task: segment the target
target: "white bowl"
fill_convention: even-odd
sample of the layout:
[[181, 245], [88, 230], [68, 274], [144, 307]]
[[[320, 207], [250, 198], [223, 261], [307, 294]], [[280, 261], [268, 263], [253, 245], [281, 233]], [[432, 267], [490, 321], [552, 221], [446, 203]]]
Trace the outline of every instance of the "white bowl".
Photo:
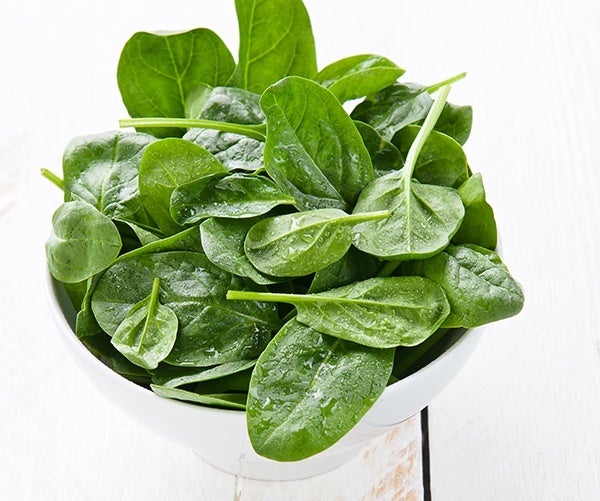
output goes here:
[[143, 424], [157, 435], [193, 449], [210, 464], [232, 474], [264, 480], [289, 480], [311, 477], [342, 465], [360, 451], [370, 439], [388, 431], [395, 425], [417, 414], [433, 400], [460, 370], [474, 350], [483, 329], [468, 330], [447, 350], [420, 370], [386, 388], [381, 397], [357, 425], [342, 439], [327, 450], [306, 460], [289, 463], [281, 463], [261, 457], [254, 452], [247, 436], [245, 412], [210, 408], [163, 398], [115, 373], [90, 353], [74, 334], [75, 312], [62, 286], [47, 273], [48, 296], [54, 320], [76, 363], [96, 387], [119, 408]]

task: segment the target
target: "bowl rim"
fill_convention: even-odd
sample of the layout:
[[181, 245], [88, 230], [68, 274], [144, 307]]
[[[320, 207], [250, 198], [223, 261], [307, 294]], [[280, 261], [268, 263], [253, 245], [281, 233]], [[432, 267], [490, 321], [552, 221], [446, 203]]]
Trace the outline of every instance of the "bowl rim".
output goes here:
[[[66, 336], [62, 333], [61, 338], [75, 350], [83, 356], [96, 372], [102, 373], [103, 377], [109, 378], [116, 384], [124, 385], [130, 391], [137, 392], [142, 398], [151, 399], [160, 405], [184, 407], [190, 409], [194, 408], [201, 412], [231, 416], [235, 414], [245, 418], [246, 412], [233, 409], [223, 409], [198, 405], [179, 400], [161, 397], [149, 389], [133, 382], [122, 376], [106, 365], [91, 352], [85, 346], [77, 336], [65, 316], [62, 303], [66, 302], [68, 307], [72, 307], [64, 289], [60, 291], [62, 284], [52, 276], [46, 264], [44, 270], [47, 299], [55, 322], [61, 328], [56, 330], [68, 332]], [[425, 377], [436, 366], [440, 364], [464, 343], [472, 337], [473, 333], [479, 330], [470, 328], [465, 330], [455, 342], [441, 354], [416, 371], [386, 387], [378, 400], [387, 395], [400, 391], [405, 387], [411, 385], [414, 381]], [[59, 298], [59, 293], [62, 297], [62, 302]]]

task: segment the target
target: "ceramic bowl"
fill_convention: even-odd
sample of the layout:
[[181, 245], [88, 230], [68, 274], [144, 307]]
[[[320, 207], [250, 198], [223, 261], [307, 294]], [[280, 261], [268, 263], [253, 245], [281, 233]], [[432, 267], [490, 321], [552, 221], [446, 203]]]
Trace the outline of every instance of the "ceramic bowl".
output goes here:
[[258, 456], [253, 450], [248, 437], [244, 412], [204, 407], [159, 397], [151, 391], [135, 384], [112, 371], [87, 350], [74, 334], [75, 312], [62, 286], [47, 273], [47, 285], [50, 308], [59, 331], [76, 363], [94, 385], [119, 408], [159, 436], [193, 449], [207, 462], [224, 471], [241, 476], [266, 480], [289, 480], [310, 477], [332, 469], [346, 462], [359, 452], [375, 436], [388, 432], [390, 428], [418, 413], [434, 399], [459, 371], [473, 351], [481, 335], [482, 329], [461, 331], [451, 345], [432, 361], [413, 374], [387, 387], [378, 401], [356, 426], [342, 439], [324, 452], [299, 462], [281, 463]]

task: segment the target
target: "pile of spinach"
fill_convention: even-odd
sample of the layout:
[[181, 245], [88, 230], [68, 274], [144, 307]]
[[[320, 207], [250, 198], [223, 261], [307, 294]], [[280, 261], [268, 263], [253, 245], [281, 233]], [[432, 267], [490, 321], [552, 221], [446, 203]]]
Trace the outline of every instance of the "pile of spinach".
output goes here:
[[[43, 174], [64, 191], [64, 202], [53, 215], [53, 231], [46, 245], [48, 266], [54, 278], [63, 283], [77, 310], [76, 334], [91, 351], [117, 373], [163, 396], [209, 406], [246, 410], [249, 436], [258, 454], [281, 461], [301, 460], [327, 448], [350, 430], [375, 402], [386, 387], [422, 365], [432, 351], [456, 332], [517, 314], [523, 306], [522, 291], [496, 253], [496, 223], [479, 174], [472, 174], [462, 147], [471, 130], [472, 108], [447, 103], [450, 85], [465, 75], [427, 86], [397, 81], [405, 71], [381, 55], [361, 55], [344, 58], [318, 71], [309, 17], [301, 0], [236, 0], [240, 37], [238, 64], [220, 38], [207, 28], [172, 34], [136, 33], [124, 46], [118, 66], [118, 85], [131, 119], [120, 121], [123, 127], [135, 126], [139, 132], [110, 132], [73, 139], [64, 152], [63, 179], [44, 169]], [[362, 100], [348, 113], [351, 99]]]

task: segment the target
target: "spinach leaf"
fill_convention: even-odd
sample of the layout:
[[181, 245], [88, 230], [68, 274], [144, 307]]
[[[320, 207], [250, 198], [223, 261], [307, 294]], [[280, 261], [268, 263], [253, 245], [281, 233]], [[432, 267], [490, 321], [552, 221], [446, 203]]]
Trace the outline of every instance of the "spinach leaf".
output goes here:
[[[457, 188], [469, 177], [469, 171], [466, 156], [460, 145], [453, 138], [432, 129], [424, 143], [415, 165], [413, 177], [422, 183], [426, 184], [446, 186]], [[406, 126], [394, 136], [393, 141], [403, 155], [407, 155], [410, 148], [421, 128], [420, 126]]]
[[[245, 90], [227, 87], [210, 88], [206, 85], [192, 92], [188, 99], [187, 106], [187, 115], [193, 118], [199, 118], [239, 124], [262, 124], [265, 119], [259, 104], [260, 96]], [[255, 171], [263, 165], [264, 142], [244, 135], [216, 130], [192, 128], [182, 137], [205, 148], [211, 153], [229, 170], [239, 170]]]
[[289, 205], [294, 204], [295, 200], [285, 194], [268, 177], [236, 173], [225, 176], [219, 173], [203, 177], [179, 186], [172, 192], [170, 204], [172, 218], [180, 225], [193, 224], [209, 217], [249, 218], [265, 214], [278, 205]]
[[145, 297], [155, 278], [159, 278], [161, 287], [161, 302], [175, 312], [179, 321], [179, 328], [175, 344], [166, 360], [168, 364], [192, 367], [208, 366], [245, 359], [256, 358], [269, 341], [271, 331], [277, 328], [279, 322], [275, 306], [259, 302], [234, 304], [225, 300], [226, 290], [233, 288], [243, 289], [251, 287], [252, 283], [231, 275], [216, 267], [202, 254], [193, 252], [182, 252], [177, 251], [152, 254], [143, 254], [119, 261], [108, 269], [101, 277], [92, 297], [92, 310], [100, 326], [112, 336], [131, 308]]
[[83, 281], [107, 267], [118, 255], [122, 245], [119, 233], [113, 222], [93, 206], [83, 201], [73, 201], [63, 203], [54, 214], [52, 219], [53, 229], [45, 247], [48, 266], [51, 273], [57, 280], [67, 283], [73, 283]]
[[483, 184], [481, 174], [477, 173], [472, 176], [459, 187], [458, 191], [465, 207], [465, 215], [461, 225], [458, 231], [453, 238], [453, 243], [472, 243], [491, 250], [494, 250], [497, 244], [497, 231], [496, 224], [492, 207], [487, 203]]
[[515, 315], [522, 309], [524, 300], [522, 291], [519, 285], [511, 276], [506, 267], [494, 252], [474, 245], [450, 245], [441, 253], [426, 260], [407, 263], [402, 268], [403, 273], [417, 274], [429, 278], [437, 283], [445, 290], [452, 311], [444, 323], [444, 327], [474, 327]]
[[189, 391], [177, 388], [174, 388], [151, 384], [150, 387], [156, 394], [162, 397], [185, 401], [212, 407], [216, 407], [237, 410], [246, 410], [246, 395], [232, 393], [216, 394], [202, 395]]
[[302, 0], [236, 0], [235, 4], [238, 18], [240, 42], [238, 64], [229, 85], [261, 94], [270, 85], [289, 75], [295, 75], [312, 78], [316, 75], [317, 71], [315, 46], [309, 17]]
[[136, 304], [129, 310], [112, 337], [112, 345], [133, 363], [146, 369], [155, 369], [160, 361], [164, 360], [170, 352], [175, 342], [178, 326], [178, 320], [176, 314], [168, 307], [160, 303], [159, 299], [160, 285], [160, 279], [156, 278], [153, 283], [151, 294], [146, 298]]
[[[221, 39], [212, 31], [205, 29], [197, 29], [186, 32], [171, 34], [136, 33], [127, 41], [120, 56], [117, 73], [118, 86], [124, 103], [131, 117], [183, 117], [186, 98], [195, 85], [205, 83], [213, 86], [225, 84], [232, 74], [235, 64], [229, 51]], [[151, 131], [154, 136], [162, 137], [178, 133], [172, 129], [156, 128]]]
[[354, 121], [356, 126], [370, 155], [376, 175], [381, 176], [386, 174], [394, 170], [398, 170], [402, 168], [404, 164], [404, 157], [398, 148], [391, 142], [384, 140], [378, 132], [371, 126], [365, 123], [358, 121]]
[[142, 157], [139, 174], [139, 188], [144, 207], [165, 235], [171, 235], [184, 229], [173, 220], [170, 211], [170, 204], [172, 192], [179, 186], [209, 174], [220, 173], [226, 174], [228, 171], [204, 148], [183, 139], [169, 138], [154, 143], [147, 148]]
[[279, 461], [292, 461], [304, 459], [324, 450], [336, 442], [354, 426], [374, 403], [383, 391], [392, 369], [394, 349], [373, 349], [324, 335], [292, 319], [282, 328], [259, 358], [251, 379], [247, 405], [248, 431], [252, 445], [258, 454]]
[[270, 284], [280, 281], [276, 278], [267, 276], [258, 271], [250, 262], [244, 251], [244, 243], [248, 230], [256, 223], [258, 219], [232, 219], [210, 218], [203, 222], [200, 227], [202, 246], [206, 255], [211, 262], [222, 269], [236, 275], [249, 278], [257, 284]]
[[412, 346], [420, 343], [436, 331], [450, 312], [450, 307], [442, 288], [432, 281], [415, 276], [373, 278], [315, 294], [302, 295], [266, 293], [247, 291], [228, 291], [227, 298], [232, 300], [271, 301], [287, 302], [296, 306], [298, 321], [326, 334], [374, 348], [389, 348], [399, 346]]
[[372, 256], [364, 253], [351, 246], [348, 251], [342, 258], [326, 267], [316, 272], [309, 288], [308, 293], [317, 293], [366, 279], [375, 276], [379, 268], [379, 260]]
[[436, 130], [451, 137], [456, 140], [459, 144], [464, 145], [469, 137], [471, 130], [473, 118], [473, 111], [471, 106], [467, 106], [455, 105], [447, 102], [436, 124], [435, 129]]
[[165, 364], [159, 364], [157, 368], [152, 371], [152, 382], [157, 385], [174, 388], [189, 384], [203, 382], [221, 378], [249, 369], [255, 365], [256, 360], [240, 360], [234, 362], [226, 363], [208, 368], [181, 367]]
[[387, 211], [349, 215], [338, 209], [318, 209], [267, 218], [258, 222], [249, 230], [244, 243], [244, 250], [251, 263], [260, 271], [268, 275], [283, 277], [304, 276], [324, 268], [342, 258], [352, 243], [352, 226], [365, 221], [379, 221], [389, 216]]
[[320, 83], [334, 94], [340, 102], [373, 94], [394, 83], [405, 71], [386, 58], [378, 55], [366, 54], [348, 57], [333, 63], [322, 69], [316, 77], [316, 81]]
[[336, 98], [328, 91], [316, 83], [299, 77], [288, 77], [267, 89], [261, 99], [261, 106], [267, 118], [268, 135], [265, 146], [265, 167], [269, 175], [283, 191], [295, 199], [297, 208], [304, 210], [332, 207], [350, 211], [364, 186], [375, 177], [370, 157], [354, 124]]
[[129, 218], [142, 206], [138, 191], [138, 170], [143, 150], [157, 139], [147, 134], [114, 132], [79, 137], [72, 140], [66, 148], [63, 157], [64, 188], [65, 202], [75, 198], [87, 202], [112, 219]]
[[354, 235], [353, 244], [359, 249], [370, 254], [391, 260], [405, 260], [432, 256], [446, 247], [458, 229], [464, 215], [464, 207], [457, 191], [447, 187], [421, 184], [411, 179], [419, 154], [425, 141], [442, 109], [450, 89], [448, 85], [442, 89], [408, 153], [405, 166], [401, 171], [391, 173], [375, 180], [366, 187], [361, 194], [354, 210], [356, 213], [383, 210], [388, 210], [392, 214], [384, 221], [360, 223], [353, 228]]
[[397, 132], [406, 126], [425, 118], [433, 102], [426, 87], [416, 84], [408, 83], [404, 84], [394, 84], [382, 90], [358, 105], [351, 114], [352, 118], [366, 123], [374, 127], [385, 140], [390, 141]]

